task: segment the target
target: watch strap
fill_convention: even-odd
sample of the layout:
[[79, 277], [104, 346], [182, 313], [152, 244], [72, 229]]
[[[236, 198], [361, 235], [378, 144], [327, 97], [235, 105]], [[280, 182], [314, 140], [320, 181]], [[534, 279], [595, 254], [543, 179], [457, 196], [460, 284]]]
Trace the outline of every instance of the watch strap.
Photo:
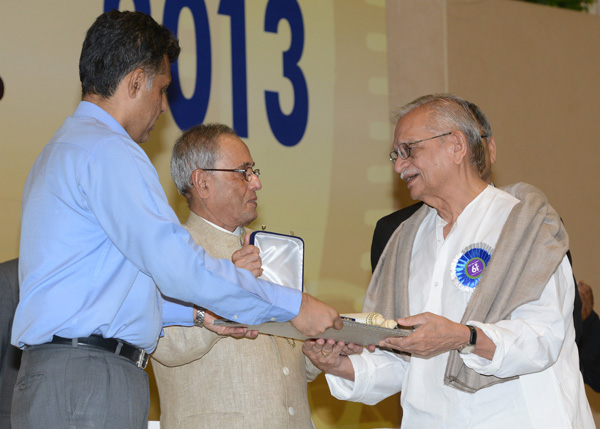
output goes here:
[[477, 331], [475, 327], [470, 325], [464, 325], [469, 328], [470, 332], [470, 336], [469, 341], [466, 345], [462, 346], [458, 351], [462, 354], [468, 354], [473, 352], [475, 348], [477, 340]]
[[194, 325], [198, 327], [204, 327], [205, 309], [201, 307], [196, 307], [196, 314], [194, 322]]

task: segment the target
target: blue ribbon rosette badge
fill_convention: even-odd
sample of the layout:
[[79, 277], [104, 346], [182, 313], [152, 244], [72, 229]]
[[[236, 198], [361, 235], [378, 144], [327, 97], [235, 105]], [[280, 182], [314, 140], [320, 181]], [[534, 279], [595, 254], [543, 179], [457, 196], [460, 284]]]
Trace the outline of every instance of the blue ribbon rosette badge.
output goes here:
[[473, 292], [480, 280], [484, 272], [491, 257], [493, 250], [490, 246], [485, 243], [475, 243], [464, 248], [454, 260], [451, 265], [450, 272], [453, 283], [460, 290], [466, 292]]

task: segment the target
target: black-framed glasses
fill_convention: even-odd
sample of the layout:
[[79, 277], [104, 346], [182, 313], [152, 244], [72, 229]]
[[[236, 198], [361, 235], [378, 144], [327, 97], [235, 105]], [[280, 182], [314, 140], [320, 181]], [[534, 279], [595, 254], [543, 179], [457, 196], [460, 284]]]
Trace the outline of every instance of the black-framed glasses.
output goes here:
[[409, 143], [398, 143], [398, 150], [393, 150], [390, 154], [390, 160], [395, 163], [399, 156], [403, 161], [409, 158], [411, 154], [411, 147], [409, 146], [419, 143], [427, 141], [446, 136], [452, 134], [452, 132], [448, 132], [428, 138], [416, 141]]
[[244, 169], [212, 169], [202, 168], [202, 170], [209, 171], [217, 171], [232, 172], [236, 172], [244, 174], [244, 179], [249, 182], [251, 181], [252, 177], [253, 174], [257, 177], [261, 176], [260, 175], [260, 170], [258, 169], [253, 169], [253, 167], [248, 167]]

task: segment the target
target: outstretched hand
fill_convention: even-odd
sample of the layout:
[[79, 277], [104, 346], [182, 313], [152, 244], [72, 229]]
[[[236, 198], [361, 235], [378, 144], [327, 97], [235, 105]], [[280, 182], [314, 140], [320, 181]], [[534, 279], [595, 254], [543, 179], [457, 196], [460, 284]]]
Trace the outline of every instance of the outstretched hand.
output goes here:
[[[417, 356], [427, 358], [452, 350], [458, 350], [463, 346], [467, 344], [470, 338], [470, 330], [466, 325], [454, 322], [442, 316], [427, 312], [404, 318], [398, 319], [398, 324], [405, 326], [412, 326], [416, 329], [408, 337], [394, 338], [387, 338], [379, 343], [380, 347], [390, 348], [408, 353]], [[477, 333], [477, 340], [476, 347], [473, 353], [489, 360], [493, 359], [496, 349], [494, 342], [480, 329], [476, 327]]]
[[230, 336], [234, 338], [246, 338], [253, 339], [258, 336], [258, 331], [254, 330], [249, 330], [245, 327], [234, 327], [215, 325], [213, 324], [214, 320], [219, 318], [211, 312], [205, 309], [204, 326], [205, 328], [220, 335], [226, 336]]
[[341, 329], [343, 326], [343, 322], [338, 312], [332, 307], [306, 293], [303, 293], [301, 305], [299, 313], [295, 318], [291, 320], [291, 324], [300, 332], [304, 335], [310, 337], [319, 335], [329, 328]]
[[403, 326], [412, 326], [416, 328], [413, 333], [406, 337], [388, 338], [380, 342], [380, 346], [405, 352], [416, 356], [428, 358], [448, 351], [457, 349], [466, 343], [469, 337], [469, 332], [467, 327], [441, 316], [427, 312], [418, 315], [407, 317], [402, 319], [398, 319], [398, 323]]
[[590, 315], [593, 310], [594, 305], [594, 301], [593, 294], [591, 287], [583, 280], [578, 280], [577, 285], [578, 290], [581, 300], [582, 304], [582, 308], [581, 313], [582, 321], [585, 321]]
[[337, 342], [332, 339], [327, 340], [323, 339], [318, 339], [314, 340], [308, 340], [304, 342], [302, 349], [304, 353], [316, 367], [327, 373], [339, 376], [349, 380], [354, 380], [354, 368], [348, 356], [344, 354], [344, 350], [350, 350], [360, 346], [353, 345], [348, 349], [348, 345], [343, 342]]

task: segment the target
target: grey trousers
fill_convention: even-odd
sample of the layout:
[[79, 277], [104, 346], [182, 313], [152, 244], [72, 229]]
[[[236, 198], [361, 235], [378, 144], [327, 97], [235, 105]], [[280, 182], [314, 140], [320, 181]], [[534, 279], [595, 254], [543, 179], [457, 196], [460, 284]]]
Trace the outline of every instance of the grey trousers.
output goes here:
[[86, 347], [74, 347], [70, 345], [47, 344], [30, 347], [23, 352], [22, 361], [14, 391], [11, 415], [11, 422], [13, 429], [82, 428], [141, 429], [148, 427], [149, 397], [148, 377], [144, 370], [137, 367], [130, 361], [107, 351]]

